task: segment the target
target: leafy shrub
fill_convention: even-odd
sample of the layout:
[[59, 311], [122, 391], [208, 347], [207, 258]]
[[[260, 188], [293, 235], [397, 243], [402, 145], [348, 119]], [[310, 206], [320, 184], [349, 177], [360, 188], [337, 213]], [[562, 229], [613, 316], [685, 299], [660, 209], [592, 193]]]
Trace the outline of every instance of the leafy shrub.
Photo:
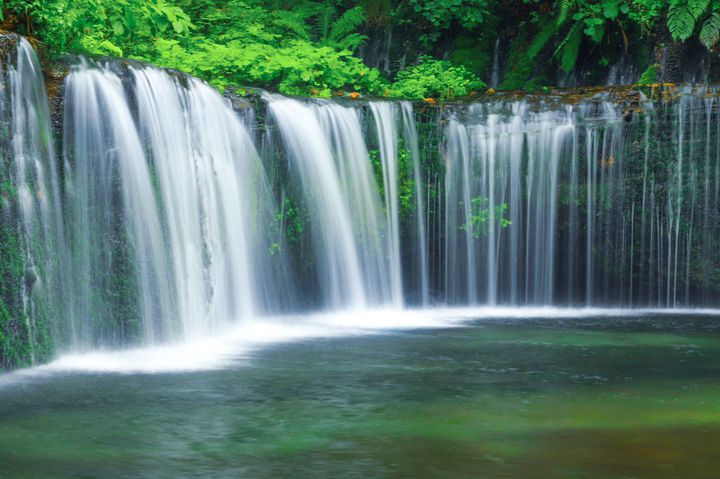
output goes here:
[[653, 84], [657, 82], [659, 77], [659, 64], [652, 64], [642, 73], [637, 83], [644, 85], [648, 85]]
[[450, 62], [438, 60], [423, 55], [418, 65], [404, 69], [398, 73], [396, 80], [390, 88], [389, 93], [393, 96], [418, 99], [429, 97], [435, 97], [445, 100], [468, 95], [471, 91], [486, 88], [485, 84], [475, 75], [462, 66], [455, 65]]
[[180, 8], [166, 0], [112, 0], [108, 1], [86, 0], [12, 0], [4, 2], [4, 8], [25, 17], [28, 28], [27, 34], [37, 34], [55, 55], [66, 53], [81, 53], [118, 56], [145, 53], [149, 52], [155, 38], [165, 35], [185, 35], [193, 26], [188, 15]]
[[346, 50], [338, 51], [330, 47], [322, 46], [303, 40], [292, 40], [281, 46], [277, 46], [260, 43], [246, 43], [235, 39], [223, 45], [200, 39], [193, 44], [193, 49], [186, 49], [176, 40], [158, 40], [156, 44], [157, 50], [152, 60], [159, 65], [179, 69], [206, 80], [221, 89], [229, 85], [239, 85], [258, 86], [275, 89], [285, 94], [330, 97], [333, 91], [348, 90], [379, 94], [384, 90], [386, 85], [378, 70], [369, 68], [359, 59]]

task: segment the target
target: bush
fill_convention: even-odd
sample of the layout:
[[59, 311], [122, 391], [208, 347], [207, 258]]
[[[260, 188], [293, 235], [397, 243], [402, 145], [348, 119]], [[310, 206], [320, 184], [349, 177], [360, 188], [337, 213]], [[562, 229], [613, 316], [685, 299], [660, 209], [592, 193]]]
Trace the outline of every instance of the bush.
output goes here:
[[638, 85], [639, 84], [647, 85], [657, 83], [659, 76], [659, 65], [655, 64], [652, 64], [642, 73], [638, 81]]
[[483, 89], [487, 86], [474, 74], [462, 66], [455, 65], [448, 61], [440, 61], [423, 55], [418, 65], [403, 70], [398, 73], [396, 81], [390, 86], [389, 95], [415, 99], [431, 97], [447, 100], [468, 95], [471, 91]]

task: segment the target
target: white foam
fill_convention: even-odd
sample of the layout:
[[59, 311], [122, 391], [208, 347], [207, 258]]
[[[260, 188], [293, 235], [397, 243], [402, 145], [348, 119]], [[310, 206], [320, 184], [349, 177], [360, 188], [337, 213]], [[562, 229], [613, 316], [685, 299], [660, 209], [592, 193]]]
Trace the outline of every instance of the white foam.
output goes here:
[[222, 331], [214, 336], [177, 344], [118, 350], [103, 350], [66, 354], [48, 364], [0, 376], [0, 384], [22, 378], [72, 372], [134, 374], [181, 373], [222, 369], [247, 361], [251, 354], [268, 345], [316, 338], [376, 334], [411, 329], [461, 327], [471, 320], [616, 317], [665, 314], [670, 315], [720, 315], [719, 309], [689, 309], [683, 310], [527, 307], [480, 307], [476, 308], [443, 308], [415, 310], [400, 310], [384, 309], [265, 318]]

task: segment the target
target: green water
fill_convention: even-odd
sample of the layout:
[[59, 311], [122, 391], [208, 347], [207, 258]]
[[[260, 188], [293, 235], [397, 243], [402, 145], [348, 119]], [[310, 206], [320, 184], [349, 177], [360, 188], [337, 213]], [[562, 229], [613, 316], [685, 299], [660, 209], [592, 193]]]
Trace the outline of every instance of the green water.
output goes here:
[[359, 337], [316, 339], [267, 347], [239, 365], [216, 371], [143, 375], [60, 373], [11, 381], [0, 386], [0, 478], [100, 477], [181, 478], [187, 477], [278, 478], [479, 478], [483, 477], [656, 478], [719, 477], [720, 466], [720, 318], [716, 316], [661, 316], [616, 318], [477, 320], [462, 328], [406, 331]]

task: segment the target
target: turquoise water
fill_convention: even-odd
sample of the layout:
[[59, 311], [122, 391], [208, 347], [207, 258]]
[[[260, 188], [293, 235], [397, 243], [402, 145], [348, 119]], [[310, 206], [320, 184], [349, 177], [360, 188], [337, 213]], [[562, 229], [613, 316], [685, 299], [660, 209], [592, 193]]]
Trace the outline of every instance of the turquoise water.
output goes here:
[[720, 316], [662, 315], [628, 317], [473, 320], [458, 328], [395, 331], [363, 336], [322, 338], [270, 345], [219, 370], [178, 373], [136, 374], [53, 372], [0, 382], [0, 478], [103, 477], [177, 478], [190, 477], [305, 478], [414, 478], [543, 477], [644, 478], [717, 477], [720, 470]]

